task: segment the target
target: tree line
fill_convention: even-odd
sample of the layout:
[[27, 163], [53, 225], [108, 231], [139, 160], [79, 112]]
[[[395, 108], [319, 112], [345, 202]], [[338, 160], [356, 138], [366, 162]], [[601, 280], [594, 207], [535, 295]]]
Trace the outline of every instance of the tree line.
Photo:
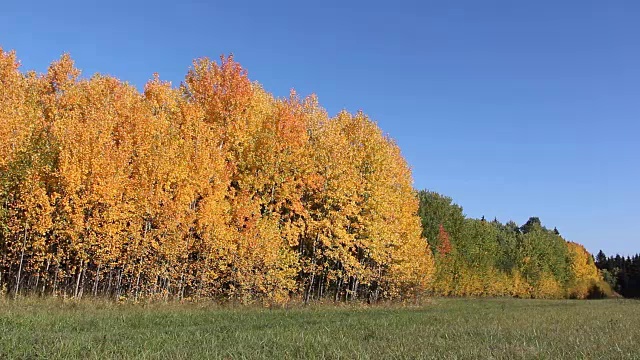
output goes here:
[[496, 219], [492, 220], [467, 218], [463, 213], [463, 209], [448, 197], [427, 190], [419, 192], [420, 206], [419, 211], [422, 221], [424, 237], [428, 239], [436, 262], [436, 272], [432, 287], [434, 294], [449, 296], [511, 296], [525, 298], [597, 298], [611, 295], [611, 290], [596, 267], [593, 258], [582, 245], [564, 240], [556, 228], [550, 230], [543, 226], [539, 218], [532, 217], [521, 227], [511, 220], [504, 225]]
[[427, 288], [435, 267], [428, 245], [422, 238], [410, 171], [397, 146], [364, 114], [343, 112], [331, 118], [313, 96], [301, 100], [293, 91], [289, 97], [279, 100], [248, 79], [246, 71], [231, 57], [222, 57], [219, 62], [203, 59], [195, 60], [181, 85], [176, 88], [154, 76], [141, 91], [115, 78], [98, 74], [83, 79], [68, 54], [53, 62], [46, 73], [21, 72], [14, 52], [0, 52], [0, 286], [10, 294], [49, 294], [79, 297], [85, 295], [136, 298], [180, 299], [205, 297], [221, 300], [283, 302], [293, 295], [306, 299], [329, 298], [337, 300], [395, 298], [416, 294]]
[[301, 100], [293, 91], [288, 98], [276, 98], [247, 77], [247, 72], [231, 57], [196, 60], [177, 88], [155, 75], [141, 91], [115, 78], [98, 74], [84, 79], [67, 54], [51, 64], [45, 73], [21, 72], [15, 53], [0, 50], [0, 290], [9, 295], [103, 296], [115, 298], [184, 299], [211, 298], [219, 301], [284, 302], [292, 298], [344, 300], [408, 299], [424, 294], [455, 295], [502, 295], [528, 297], [592, 297], [603, 283], [590, 255], [578, 244], [568, 243], [533, 219], [523, 226], [465, 218], [451, 200], [431, 192], [415, 193], [410, 170], [397, 145], [366, 114], [342, 112], [331, 118], [313, 95]]
[[636, 298], [640, 298], [640, 254], [625, 257], [618, 254], [608, 257], [601, 249], [596, 256], [596, 265], [601, 271], [605, 280], [616, 292], [625, 297]]

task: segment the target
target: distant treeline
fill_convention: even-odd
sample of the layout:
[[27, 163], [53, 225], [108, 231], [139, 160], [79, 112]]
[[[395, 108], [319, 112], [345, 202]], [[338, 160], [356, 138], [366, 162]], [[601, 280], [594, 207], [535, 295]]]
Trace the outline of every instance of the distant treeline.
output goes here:
[[420, 213], [423, 227], [423, 236], [428, 239], [436, 261], [436, 273], [432, 289], [436, 294], [448, 296], [505, 296], [545, 298], [567, 297], [574, 298], [590, 298], [608, 296], [612, 292], [596, 268], [592, 257], [582, 245], [564, 240], [557, 229], [550, 230], [543, 226], [539, 218], [531, 217], [522, 227], [511, 221], [505, 224], [496, 220], [466, 218], [461, 207], [453, 203], [451, 198], [429, 191], [419, 191]]
[[625, 257], [618, 255], [607, 257], [601, 249], [596, 256], [596, 265], [601, 271], [604, 278], [616, 292], [625, 297], [640, 298], [640, 254]]
[[411, 172], [396, 143], [363, 113], [328, 116], [315, 97], [278, 99], [250, 80], [245, 70], [231, 58], [196, 60], [178, 88], [154, 76], [142, 91], [113, 77], [97, 75], [84, 79], [68, 55], [51, 64], [46, 73], [21, 72], [15, 53], [0, 51], [0, 291], [9, 295], [100, 296], [118, 298], [186, 299], [210, 298], [222, 301], [284, 302], [293, 298], [308, 301], [316, 299], [349, 300], [407, 299], [426, 294], [453, 296], [507, 296], [549, 298], [569, 297], [582, 298], [606, 295], [609, 291], [584, 247], [568, 242], [533, 218], [523, 225], [465, 218], [460, 207], [438, 194], [413, 190]]

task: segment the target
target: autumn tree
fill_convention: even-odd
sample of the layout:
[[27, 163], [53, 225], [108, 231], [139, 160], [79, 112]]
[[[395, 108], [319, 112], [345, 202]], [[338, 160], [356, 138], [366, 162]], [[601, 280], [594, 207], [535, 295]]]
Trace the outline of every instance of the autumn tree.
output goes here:
[[[97, 74], [84, 78], [68, 54], [53, 62], [44, 74], [22, 73], [14, 53], [0, 50], [0, 289], [15, 296], [26, 294], [177, 300], [207, 298], [225, 301], [280, 303], [293, 299], [331, 299], [335, 301], [394, 299], [414, 299], [427, 292], [451, 296], [587, 297], [602, 278], [586, 251], [579, 245], [566, 242], [557, 232], [546, 229], [537, 217], [522, 225], [466, 218], [452, 199], [429, 191], [414, 192], [410, 169], [396, 143], [362, 112], [353, 114], [343, 111], [330, 118], [315, 96], [300, 98], [293, 90], [286, 98], [277, 98], [249, 78], [246, 70], [230, 56], [216, 60], [196, 59], [178, 88], [154, 75], [141, 92], [131, 85], [116, 78]], [[619, 267], [634, 269], [635, 260], [621, 261]], [[632, 277], [618, 279], [621, 284], [632, 284]]]

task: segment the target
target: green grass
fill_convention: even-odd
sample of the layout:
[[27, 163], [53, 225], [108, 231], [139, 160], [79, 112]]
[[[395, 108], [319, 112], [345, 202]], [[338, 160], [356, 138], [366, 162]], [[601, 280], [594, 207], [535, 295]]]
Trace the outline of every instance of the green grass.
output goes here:
[[0, 299], [0, 359], [23, 358], [99, 358], [188, 359], [209, 358], [252, 359], [256, 358], [281, 359], [289, 358], [396, 359], [420, 358], [449, 359], [539, 359], [577, 358], [600, 359], [640, 358], [640, 302], [631, 300], [559, 301], [500, 299], [434, 299], [419, 307], [393, 307], [317, 306], [289, 309], [270, 309], [190, 304], [136, 305], [122, 305], [90, 301], [75, 303], [52, 300], [22, 299], [18, 301]]

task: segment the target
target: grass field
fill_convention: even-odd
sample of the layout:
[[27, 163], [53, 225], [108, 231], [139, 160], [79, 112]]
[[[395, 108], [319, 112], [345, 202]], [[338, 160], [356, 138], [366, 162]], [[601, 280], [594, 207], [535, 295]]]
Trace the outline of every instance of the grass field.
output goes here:
[[394, 307], [316, 306], [288, 309], [270, 309], [239, 307], [226, 308], [197, 304], [123, 305], [91, 301], [72, 303], [55, 300], [23, 299], [19, 301], [0, 300], [0, 358], [66, 358], [99, 358], [188, 359], [207, 358], [252, 359], [257, 358], [282, 359], [286, 358], [399, 359], [419, 358], [450, 359], [545, 359], [570, 358], [603, 359], [640, 358], [640, 301], [625, 300], [577, 301], [558, 301], [495, 299], [434, 299], [419, 307]]

